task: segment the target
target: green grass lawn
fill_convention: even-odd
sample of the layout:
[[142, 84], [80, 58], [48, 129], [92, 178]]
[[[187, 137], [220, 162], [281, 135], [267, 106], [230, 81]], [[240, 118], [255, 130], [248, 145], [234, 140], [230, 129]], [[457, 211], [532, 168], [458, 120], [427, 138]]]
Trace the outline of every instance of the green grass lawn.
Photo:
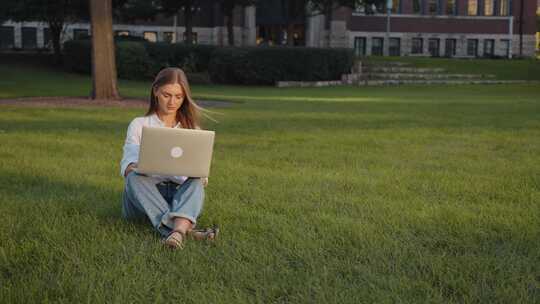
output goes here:
[[[294, 303], [419, 303], [434, 302], [532, 303], [540, 301], [540, 87], [529, 85], [459, 86], [291, 89], [219, 86], [195, 86], [193, 92], [199, 98], [240, 101], [230, 107], [215, 109], [219, 123], [209, 122], [204, 127], [217, 131], [213, 163], [201, 225], [219, 224], [222, 228], [221, 238], [214, 244], [190, 242], [183, 251], [165, 250], [148, 224], [124, 222], [120, 216], [123, 183], [118, 166], [127, 125], [132, 118], [144, 114], [144, 109], [108, 108], [37, 108], [0, 106], [0, 299], [4, 302], [136, 302], [223, 303], [251, 302]], [[87, 77], [35, 69], [1, 67], [0, 72], [0, 97], [86, 95], [90, 84]], [[149, 84], [140, 82], [120, 82], [124, 96], [145, 97]]]

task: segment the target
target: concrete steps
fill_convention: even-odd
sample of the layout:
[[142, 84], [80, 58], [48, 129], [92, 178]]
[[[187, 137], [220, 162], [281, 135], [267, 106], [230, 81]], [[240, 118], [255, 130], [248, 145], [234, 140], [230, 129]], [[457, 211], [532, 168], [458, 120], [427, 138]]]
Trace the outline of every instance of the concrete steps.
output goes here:
[[513, 84], [540, 83], [535, 81], [515, 80], [497, 80], [495, 75], [489, 74], [471, 74], [449, 73], [444, 68], [420, 68], [412, 67], [409, 63], [399, 62], [385, 62], [364, 64], [358, 60], [354, 65], [350, 74], [343, 74], [341, 80], [304, 82], [298, 81], [280, 81], [275, 84], [279, 87], [317, 87], [342, 85], [365, 86], [417, 85], [441, 85], [486, 84]]
[[361, 71], [360, 73], [356, 72], [345, 77], [349, 84], [366, 85], [389, 85], [412, 84], [488, 84], [511, 83], [522, 83], [520, 82], [509, 82], [496, 80], [495, 75], [489, 74], [475, 74], [449, 73], [443, 68], [420, 68], [411, 66], [409, 63], [389, 62], [383, 63], [372, 63], [365, 65], [357, 64], [354, 71]]
[[393, 61], [380, 61], [382, 62], [372, 63], [365, 63], [361, 65], [364, 67], [371, 67], [375, 66], [380, 67], [410, 67], [412, 63]]
[[364, 80], [354, 84], [360, 86], [380, 86], [403, 85], [444, 85], [448, 84], [451, 85], [474, 84], [519, 84], [532, 83], [531, 81], [521, 80], [479, 80], [475, 79], [465, 80], [451, 80], [445, 79], [447, 80]]
[[281, 88], [290, 87], [315, 87], [338, 86], [343, 85], [366, 86], [384, 86], [407, 85], [455, 85], [478, 84], [536, 84], [540, 85], [540, 81], [514, 80], [493, 80], [481, 79], [459, 80], [409, 80], [371, 80], [359, 79], [359, 80], [347, 82], [346, 80], [336, 81], [318, 81], [312, 82], [290, 81], [277, 82], [276, 86]]
[[362, 73], [368, 73], [366, 74], [373, 73], [443, 73], [447, 71], [442, 68], [427, 68], [405, 67], [395, 67], [375, 66], [371, 66], [367, 67], [362, 67]]
[[452, 79], [456, 80], [483, 79], [494, 79], [496, 75], [488, 74], [461, 74], [439, 73], [422, 73], [371, 73], [367, 74], [367, 79], [380, 80], [442, 80], [447, 79], [452, 80]]

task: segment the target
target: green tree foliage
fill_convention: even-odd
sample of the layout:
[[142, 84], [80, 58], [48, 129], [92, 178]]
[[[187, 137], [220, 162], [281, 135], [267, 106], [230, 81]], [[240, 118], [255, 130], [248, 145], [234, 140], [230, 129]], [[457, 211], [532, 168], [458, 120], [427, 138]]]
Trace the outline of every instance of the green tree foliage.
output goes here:
[[160, 1], [154, 0], [118, 0], [114, 1], [113, 0], [114, 18], [119, 21], [128, 23], [137, 20], [146, 20], [144, 21], [154, 20], [155, 16], [160, 12]]

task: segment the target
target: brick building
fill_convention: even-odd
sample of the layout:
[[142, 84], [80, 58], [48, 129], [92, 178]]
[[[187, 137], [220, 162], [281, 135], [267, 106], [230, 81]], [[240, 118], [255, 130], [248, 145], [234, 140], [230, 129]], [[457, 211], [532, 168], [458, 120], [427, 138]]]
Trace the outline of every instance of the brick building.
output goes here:
[[[523, 12], [521, 12], [520, 0], [394, 0], [391, 14], [382, 13], [384, 8], [374, 9], [374, 14], [366, 14], [363, 9], [355, 10], [341, 8], [333, 12], [330, 23], [322, 16], [311, 18], [309, 25], [313, 28], [314, 36], [308, 45], [323, 46], [321, 45], [353, 47], [359, 55], [382, 55], [387, 53], [398, 56], [405, 55], [463, 57], [492, 56], [508, 56], [511, 52], [519, 55], [520, 43], [520, 27], [522, 32], [522, 51], [524, 56], [533, 56], [536, 49], [536, 20], [537, 0], [523, 0]], [[387, 21], [389, 25], [389, 38], [386, 37]]]
[[[354, 9], [341, 7], [326, 15], [299, 14], [292, 20], [294, 32], [294, 44], [315, 47], [351, 47], [359, 55], [431, 56], [466, 57], [486, 57], [497, 56], [506, 57], [519, 54], [521, 49], [524, 56], [534, 56], [536, 48], [536, 22], [537, 0], [393, 0], [392, 8], [389, 15], [384, 7], [361, 7]], [[235, 45], [282, 44], [286, 42], [286, 19], [281, 15], [284, 10], [280, 6], [281, 1], [262, 1], [256, 6], [235, 9], [234, 17]], [[220, 45], [227, 45], [227, 30], [219, 6], [214, 1], [204, 0], [199, 6], [192, 8], [194, 12], [194, 29], [196, 43]], [[144, 37], [151, 41], [182, 41], [184, 30], [182, 16], [168, 18], [158, 17], [155, 21], [126, 24], [116, 21], [113, 27], [117, 35], [132, 35]], [[0, 48], [21, 48], [26, 49], [46, 47], [49, 40], [47, 25], [39, 22], [22, 22], [16, 23], [7, 21], [0, 28]], [[89, 23], [82, 22], [67, 25], [62, 39], [66, 40], [89, 32]]]

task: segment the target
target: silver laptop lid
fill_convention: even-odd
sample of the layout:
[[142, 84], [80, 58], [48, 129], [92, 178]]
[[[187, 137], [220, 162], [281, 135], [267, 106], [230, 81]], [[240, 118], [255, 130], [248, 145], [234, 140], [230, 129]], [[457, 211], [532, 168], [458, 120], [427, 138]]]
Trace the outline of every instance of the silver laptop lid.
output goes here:
[[186, 176], [191, 177], [208, 177], [211, 163], [215, 131], [187, 129], [156, 127], [143, 127], [137, 172], [150, 175]]

